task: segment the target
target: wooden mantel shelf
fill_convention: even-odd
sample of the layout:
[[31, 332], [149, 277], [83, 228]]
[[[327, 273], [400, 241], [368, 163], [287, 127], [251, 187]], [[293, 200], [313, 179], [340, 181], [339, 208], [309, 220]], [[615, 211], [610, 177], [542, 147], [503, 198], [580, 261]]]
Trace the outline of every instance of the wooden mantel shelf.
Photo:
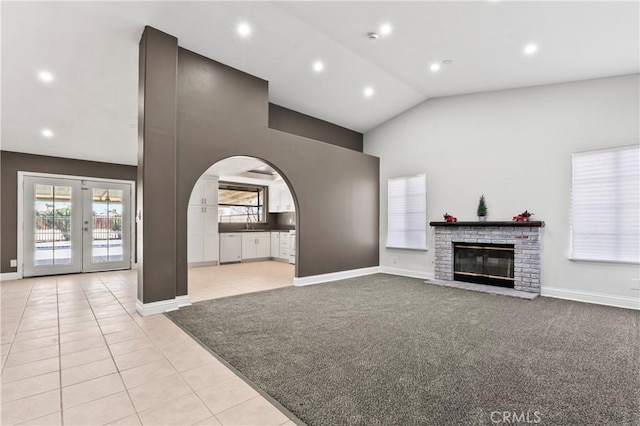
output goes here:
[[439, 222], [430, 222], [429, 225], [433, 227], [444, 226], [483, 227], [544, 227], [546, 222], [542, 221], [487, 221], [483, 222], [477, 221], [448, 222], [441, 221]]

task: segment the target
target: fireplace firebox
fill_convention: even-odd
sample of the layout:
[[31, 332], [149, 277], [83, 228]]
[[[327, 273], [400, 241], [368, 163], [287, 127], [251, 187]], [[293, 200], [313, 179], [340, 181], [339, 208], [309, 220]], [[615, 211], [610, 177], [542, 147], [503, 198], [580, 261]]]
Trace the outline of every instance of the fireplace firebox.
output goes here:
[[514, 245], [504, 244], [487, 244], [454, 242], [454, 280], [459, 281], [500, 286], [505, 287], [514, 288]]

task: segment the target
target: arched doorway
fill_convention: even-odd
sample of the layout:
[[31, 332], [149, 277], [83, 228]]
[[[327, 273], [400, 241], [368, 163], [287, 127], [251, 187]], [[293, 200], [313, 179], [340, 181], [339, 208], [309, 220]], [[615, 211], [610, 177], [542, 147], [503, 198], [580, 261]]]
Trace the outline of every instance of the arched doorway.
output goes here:
[[204, 172], [193, 187], [189, 201], [187, 219], [187, 254], [188, 272], [187, 287], [190, 300], [195, 301], [293, 285], [297, 250], [296, 229], [298, 211], [294, 194], [287, 180], [274, 166], [254, 157], [232, 156], [217, 162]]

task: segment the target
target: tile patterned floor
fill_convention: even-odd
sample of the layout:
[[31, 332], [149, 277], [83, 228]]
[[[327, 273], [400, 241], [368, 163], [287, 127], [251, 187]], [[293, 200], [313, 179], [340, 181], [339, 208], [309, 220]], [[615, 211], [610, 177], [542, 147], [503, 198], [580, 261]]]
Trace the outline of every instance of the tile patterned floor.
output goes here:
[[[182, 331], [163, 315], [141, 317], [135, 312], [136, 290], [136, 271], [113, 271], [1, 282], [1, 328], [0, 357], [2, 364], [0, 406], [1, 425], [141, 425], [294, 425], [289, 419]], [[191, 302], [292, 285], [294, 265], [271, 261], [189, 269], [189, 293]]]

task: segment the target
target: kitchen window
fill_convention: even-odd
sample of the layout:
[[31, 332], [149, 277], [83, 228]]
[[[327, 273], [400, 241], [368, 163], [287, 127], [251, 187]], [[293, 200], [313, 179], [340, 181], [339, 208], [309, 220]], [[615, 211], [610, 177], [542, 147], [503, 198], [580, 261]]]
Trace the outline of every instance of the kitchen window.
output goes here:
[[244, 223], [248, 224], [255, 223], [266, 223], [264, 208], [265, 187], [259, 186], [242, 185], [222, 182], [219, 184], [218, 197], [218, 211], [219, 223]]

